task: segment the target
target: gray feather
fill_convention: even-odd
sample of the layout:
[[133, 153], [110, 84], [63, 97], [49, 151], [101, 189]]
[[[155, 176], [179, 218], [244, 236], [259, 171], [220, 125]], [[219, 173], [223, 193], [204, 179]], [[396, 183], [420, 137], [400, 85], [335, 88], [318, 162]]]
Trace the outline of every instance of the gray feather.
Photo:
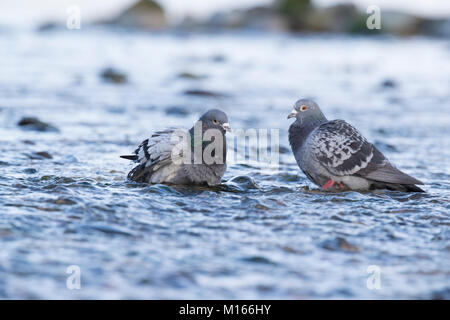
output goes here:
[[372, 180], [386, 182], [390, 183], [405, 184], [416, 184], [423, 185], [423, 182], [417, 179], [412, 177], [396, 168], [391, 164], [388, 161], [384, 166], [380, 167], [373, 171], [365, 173], [363, 169], [359, 174], [364, 177]]
[[310, 138], [307, 143], [311, 144], [313, 152], [318, 161], [332, 173], [336, 175], [351, 175], [356, 173], [367, 166], [371, 161], [382, 162], [385, 157], [374, 159], [373, 147], [354, 127], [342, 120], [332, 120], [324, 123], [320, 125], [311, 133]]
[[289, 129], [289, 140], [298, 164], [307, 177], [319, 186], [323, 186], [329, 180], [342, 183], [351, 189], [362, 189], [367, 190], [371, 189], [384, 188], [392, 190], [422, 192], [423, 190], [414, 185], [423, 183], [394, 167], [384, 155], [372, 144], [366, 140], [358, 130], [343, 120], [327, 121], [317, 104], [307, 99], [302, 99], [296, 103], [292, 114], [296, 116], [296, 120]]
[[[138, 182], [151, 183], [190, 184], [201, 184], [216, 185], [220, 183], [226, 169], [226, 163], [220, 164], [194, 164], [194, 152], [190, 152], [191, 156], [189, 160], [184, 157], [189, 157], [189, 153], [183, 154], [186, 149], [192, 151], [193, 146], [191, 139], [182, 139], [193, 132], [194, 128], [189, 130], [173, 128], [155, 132], [150, 138], [145, 140], [138, 146], [133, 155], [122, 156], [122, 158], [132, 160], [139, 164], [129, 172], [128, 179]], [[217, 109], [213, 109], [206, 112], [200, 119], [203, 123], [202, 129], [214, 128], [218, 129], [225, 135], [225, 130], [221, 125], [228, 124], [228, 119], [225, 113]], [[223, 136], [223, 143], [224, 157], [223, 161], [226, 162], [226, 143], [225, 136]]]
[[343, 120], [333, 120], [325, 123], [319, 126], [311, 135], [312, 149], [318, 161], [323, 166], [333, 174], [338, 176], [353, 175], [372, 180], [390, 183], [407, 184], [423, 184], [422, 182], [404, 173], [392, 165], [385, 156], [361, 135], [358, 130]]

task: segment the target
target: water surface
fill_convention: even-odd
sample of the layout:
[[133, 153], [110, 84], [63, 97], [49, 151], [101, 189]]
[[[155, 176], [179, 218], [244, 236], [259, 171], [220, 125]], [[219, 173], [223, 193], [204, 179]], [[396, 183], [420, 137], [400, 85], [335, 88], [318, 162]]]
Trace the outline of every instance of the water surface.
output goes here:
[[[336, 298], [365, 299], [450, 298], [450, 161], [450, 45], [444, 40], [420, 38], [355, 38], [324, 36], [296, 36], [241, 34], [196, 35], [131, 33], [88, 28], [81, 31], [34, 32], [9, 30], [0, 34], [0, 129], [2, 156], [0, 160], [0, 298], [101, 299], [111, 298], [298, 299]], [[137, 184], [125, 180], [132, 165], [118, 157], [131, 151], [154, 130], [174, 125], [190, 126], [204, 110], [218, 106], [228, 113], [232, 128], [280, 128], [280, 165], [278, 171], [251, 164], [230, 164], [222, 185], [215, 188]], [[401, 169], [426, 183], [424, 195], [381, 191], [370, 193], [322, 193], [301, 174], [289, 149], [286, 132], [291, 121], [285, 119], [296, 99], [306, 96], [316, 99], [329, 119], [342, 118], [354, 125]], [[56, 127], [58, 131], [40, 132], [20, 128], [17, 124], [24, 116], [34, 116]], [[66, 268], [72, 264], [81, 267], [81, 290], [66, 289]], [[98, 75], [108, 66], [126, 73], [126, 84], [108, 84]], [[369, 265], [380, 268], [381, 289], [371, 291], [366, 284]], [[189, 96], [183, 93], [190, 89], [218, 92], [220, 97]], [[395, 86], [382, 86], [387, 79]]]

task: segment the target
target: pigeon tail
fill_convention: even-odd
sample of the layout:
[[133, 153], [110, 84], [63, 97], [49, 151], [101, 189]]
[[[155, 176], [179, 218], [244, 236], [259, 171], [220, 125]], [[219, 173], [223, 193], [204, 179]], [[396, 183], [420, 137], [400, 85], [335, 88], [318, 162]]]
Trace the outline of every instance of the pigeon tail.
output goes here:
[[393, 191], [410, 192], [425, 192], [424, 190], [417, 186], [413, 184], [402, 184], [386, 183], [375, 181], [370, 185], [370, 190], [385, 189]]
[[121, 158], [134, 161], [138, 160], [138, 156], [136, 155], [121, 155], [120, 158]]
[[143, 183], [148, 182], [149, 178], [151, 174], [151, 170], [143, 164], [140, 164], [131, 170], [127, 176], [128, 179], [137, 182], [141, 182]]
[[360, 174], [365, 178], [376, 181], [390, 183], [394, 184], [411, 185], [417, 185], [415, 184], [423, 185], [423, 182], [405, 173], [398, 169], [388, 162], [384, 166], [373, 171], [368, 173]]

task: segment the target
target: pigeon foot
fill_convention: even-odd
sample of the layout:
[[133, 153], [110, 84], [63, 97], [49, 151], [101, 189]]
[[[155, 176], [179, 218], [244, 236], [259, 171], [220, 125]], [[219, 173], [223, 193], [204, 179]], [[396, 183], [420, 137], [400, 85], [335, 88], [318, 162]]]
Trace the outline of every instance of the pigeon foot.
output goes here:
[[336, 184], [338, 184], [337, 188], [343, 189], [345, 188], [344, 184], [341, 182], [337, 183], [337, 182], [330, 179], [330, 180], [327, 181], [322, 187], [322, 189], [326, 190], [330, 189]]
[[335, 182], [336, 181], [334, 181], [330, 179], [330, 180], [327, 181], [322, 187], [322, 189], [326, 190], [332, 188], [334, 186]]

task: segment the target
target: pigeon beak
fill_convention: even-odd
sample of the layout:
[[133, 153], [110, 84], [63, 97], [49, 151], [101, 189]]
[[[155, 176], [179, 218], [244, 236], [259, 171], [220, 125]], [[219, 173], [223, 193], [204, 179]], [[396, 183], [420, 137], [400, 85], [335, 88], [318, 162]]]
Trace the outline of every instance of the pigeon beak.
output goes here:
[[287, 119], [294, 118], [295, 118], [298, 112], [298, 110], [297, 112], [294, 108], [289, 115], [288, 114]]
[[222, 126], [223, 129], [228, 132], [231, 132], [231, 129], [229, 123], [223, 123]]

